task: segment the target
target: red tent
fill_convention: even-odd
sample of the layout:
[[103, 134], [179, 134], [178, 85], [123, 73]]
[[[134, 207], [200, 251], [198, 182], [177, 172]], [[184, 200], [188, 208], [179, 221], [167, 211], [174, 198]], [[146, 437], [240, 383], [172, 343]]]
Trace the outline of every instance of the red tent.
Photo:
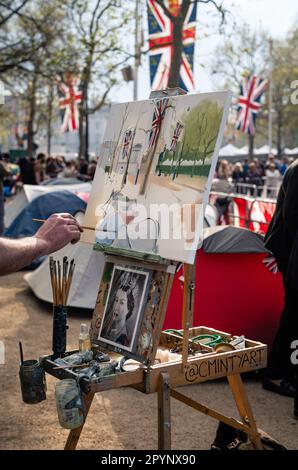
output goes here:
[[[263, 240], [260, 235], [245, 229], [230, 226], [209, 228], [204, 230], [204, 240], [202, 248], [198, 250], [196, 262], [196, 283], [194, 317], [194, 326], [207, 326], [237, 335], [244, 334], [247, 338], [271, 344], [277, 328], [283, 305], [283, 287], [280, 273], [273, 275], [264, 265], [262, 261], [266, 255], [266, 251], [263, 246]], [[163, 329], [182, 329], [183, 275], [183, 267], [175, 275], [174, 282], [163, 327]]]

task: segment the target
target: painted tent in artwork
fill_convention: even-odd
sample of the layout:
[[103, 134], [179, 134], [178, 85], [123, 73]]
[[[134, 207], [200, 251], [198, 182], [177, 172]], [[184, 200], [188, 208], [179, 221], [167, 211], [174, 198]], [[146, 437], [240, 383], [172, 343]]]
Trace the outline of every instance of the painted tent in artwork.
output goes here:
[[113, 105], [111, 111], [103, 142], [84, 223], [96, 229], [84, 232], [82, 240], [96, 243], [100, 248], [126, 249], [136, 252], [157, 255], [163, 258], [193, 263], [202, 230], [204, 211], [208, 198], [231, 98], [231, 92], [186, 95]]

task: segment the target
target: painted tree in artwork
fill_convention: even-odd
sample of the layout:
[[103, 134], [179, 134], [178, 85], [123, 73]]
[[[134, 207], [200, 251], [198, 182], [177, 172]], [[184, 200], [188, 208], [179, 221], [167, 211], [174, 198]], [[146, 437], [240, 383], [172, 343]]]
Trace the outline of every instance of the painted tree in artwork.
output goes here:
[[222, 117], [222, 107], [215, 102], [205, 101], [203, 103], [191, 109], [184, 115], [183, 120], [185, 126], [184, 131], [183, 148], [179, 160], [191, 160], [193, 163], [191, 175], [194, 176], [197, 163], [200, 159], [203, 165], [204, 165], [207, 158], [211, 157], [213, 153]]

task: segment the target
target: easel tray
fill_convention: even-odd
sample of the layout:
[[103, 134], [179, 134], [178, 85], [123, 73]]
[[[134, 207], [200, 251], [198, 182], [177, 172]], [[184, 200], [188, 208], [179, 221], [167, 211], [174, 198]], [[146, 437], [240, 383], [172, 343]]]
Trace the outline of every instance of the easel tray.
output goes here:
[[[217, 343], [222, 345], [227, 344], [236, 337], [224, 332], [203, 326], [190, 329], [190, 350], [187, 362], [184, 367], [181, 358], [171, 360], [161, 363], [156, 363], [150, 366], [135, 362], [135, 370], [123, 370], [106, 376], [87, 379], [81, 376], [81, 386], [85, 393], [93, 393], [125, 386], [132, 386], [145, 393], [155, 393], [158, 389], [158, 380], [162, 372], [168, 372], [170, 379], [171, 387], [175, 387], [197, 383], [260, 369], [266, 367], [267, 353], [267, 345], [246, 338], [243, 348], [220, 352], [220, 347], [211, 347], [191, 340], [198, 336], [220, 336], [225, 343]], [[41, 362], [46, 372], [60, 379], [69, 378], [80, 379], [80, 373], [67, 369], [57, 369], [57, 365], [50, 356], [44, 356]], [[162, 350], [171, 349], [176, 351], [182, 341], [182, 337], [174, 332], [162, 332], [159, 345]], [[111, 360], [121, 360], [121, 355], [108, 351], [103, 351], [109, 353]], [[67, 355], [77, 352], [72, 350]]]

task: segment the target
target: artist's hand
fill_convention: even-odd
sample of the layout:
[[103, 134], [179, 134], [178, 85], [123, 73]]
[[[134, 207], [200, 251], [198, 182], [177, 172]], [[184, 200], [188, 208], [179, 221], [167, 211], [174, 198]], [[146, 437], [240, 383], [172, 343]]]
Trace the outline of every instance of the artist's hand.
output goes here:
[[43, 224], [34, 236], [37, 240], [43, 255], [49, 254], [58, 250], [70, 243], [74, 244], [80, 240], [81, 229], [80, 229], [79, 225], [74, 217], [67, 213], [58, 213], [50, 216]]

